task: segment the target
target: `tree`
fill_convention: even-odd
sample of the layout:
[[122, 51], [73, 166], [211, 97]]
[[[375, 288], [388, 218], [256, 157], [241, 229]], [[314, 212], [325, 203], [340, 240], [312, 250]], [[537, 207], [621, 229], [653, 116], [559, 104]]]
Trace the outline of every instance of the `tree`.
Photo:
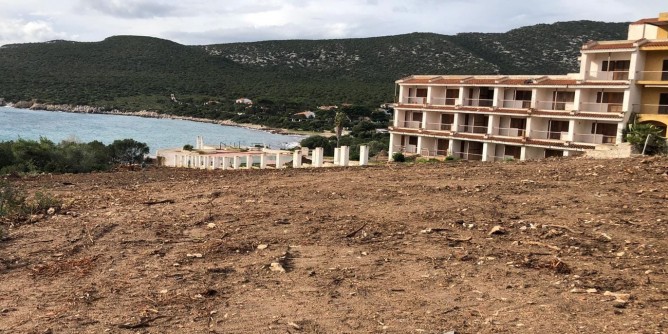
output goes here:
[[644, 152], [645, 154], [652, 155], [666, 153], [667, 147], [666, 138], [661, 136], [663, 132], [663, 130], [651, 124], [632, 124], [628, 126], [628, 131], [626, 134], [626, 141], [632, 144], [638, 152]]
[[335, 117], [334, 121], [336, 138], [337, 140], [337, 147], [340, 147], [340, 140], [343, 128], [344, 123], [346, 118], [346, 114], [345, 113], [341, 111], [337, 111]]
[[115, 140], [109, 147], [112, 162], [115, 163], [125, 164], [142, 163], [144, 160], [144, 156], [149, 153], [149, 147], [144, 143], [138, 142], [132, 139]]

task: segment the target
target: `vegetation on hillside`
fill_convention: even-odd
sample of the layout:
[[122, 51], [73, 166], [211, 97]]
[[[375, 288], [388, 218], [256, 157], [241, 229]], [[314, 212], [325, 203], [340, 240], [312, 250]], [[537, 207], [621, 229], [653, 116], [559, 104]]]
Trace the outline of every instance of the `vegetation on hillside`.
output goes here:
[[[452, 74], [568, 73], [577, 70], [576, 58], [581, 45], [590, 39], [604, 40], [625, 38], [626, 24], [579, 21], [527, 27], [500, 34], [484, 34], [466, 33], [453, 36], [423, 33], [371, 38], [309, 41], [298, 40], [224, 44], [204, 46], [187, 46], [156, 38], [125, 36], [110, 37], [101, 42], [85, 43], [58, 41], [43, 43], [8, 45], [0, 47], [0, 96], [10, 102], [35, 99], [47, 103], [103, 106], [110, 109], [133, 110], [149, 109], [166, 113], [218, 118], [233, 118], [234, 100], [242, 96], [273, 105], [272, 111], [294, 105], [309, 109], [322, 104], [352, 103], [357, 105], [374, 106], [393, 100], [393, 81], [404, 76], [417, 73]], [[169, 95], [174, 93], [179, 101], [174, 103]]]

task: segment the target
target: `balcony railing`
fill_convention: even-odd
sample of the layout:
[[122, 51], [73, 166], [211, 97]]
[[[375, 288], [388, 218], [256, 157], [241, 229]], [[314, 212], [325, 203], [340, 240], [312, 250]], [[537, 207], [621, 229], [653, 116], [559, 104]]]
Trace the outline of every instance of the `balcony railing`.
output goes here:
[[530, 137], [533, 139], [544, 139], [555, 140], [566, 141], [568, 138], [568, 132], [543, 131], [537, 130], [532, 130], [530, 133]]
[[421, 126], [422, 122], [418, 121], [402, 121], [404, 122], [399, 122], [399, 127], [404, 128], [418, 129], [422, 127]]
[[425, 148], [423, 148], [420, 153], [420, 155], [429, 157], [444, 156], [448, 156], [448, 150], [432, 150]]
[[575, 110], [577, 109], [573, 101], [567, 102], [545, 101], [537, 101], [536, 106], [537, 110], [543, 110], [564, 111], [568, 111]]
[[638, 76], [637, 80], [644, 81], [668, 81], [668, 71], [640, 71], [639, 73], [638, 71]]
[[404, 99], [405, 103], [410, 104], [417, 104], [421, 105], [426, 104], [427, 100], [427, 98], [425, 97], [404, 97]]
[[393, 148], [394, 148], [394, 152], [399, 152], [413, 154], [417, 153], [417, 146], [415, 145], [394, 145]]
[[482, 134], [486, 134], [487, 132], [488, 127], [486, 126], [463, 125], [458, 125], [457, 130], [458, 132], [467, 133]]
[[578, 143], [601, 144], [616, 144], [616, 136], [605, 135], [599, 134], [574, 134], [573, 141]]
[[489, 107], [493, 106], [493, 99], [464, 99], [464, 105], [467, 106], [473, 106], [478, 107], [476, 106], [485, 107]]
[[426, 125], [426, 129], [428, 130], [441, 131], [451, 131], [452, 129], [452, 123], [427, 123]]
[[605, 103], [587, 102], [583, 102], [580, 107], [580, 111], [586, 112], [613, 113], [619, 113], [623, 112], [623, 105], [620, 103]]
[[432, 105], [441, 106], [453, 106], [457, 104], [457, 98], [440, 98], [432, 97], [430, 102]]
[[587, 73], [586, 79], [591, 80], [629, 80], [629, 71], [627, 70], [625, 71], [591, 71]]
[[518, 109], [527, 109], [531, 107], [531, 101], [521, 100], [503, 100], [502, 103], [503, 108]]
[[523, 137], [526, 133], [525, 129], [515, 128], [502, 128], [496, 127], [492, 129], [494, 129], [494, 133], [499, 136], [514, 137]]
[[654, 104], [642, 104], [640, 105], [633, 105], [633, 108], [634, 112], [641, 114], [657, 114], [668, 115], [668, 105]]

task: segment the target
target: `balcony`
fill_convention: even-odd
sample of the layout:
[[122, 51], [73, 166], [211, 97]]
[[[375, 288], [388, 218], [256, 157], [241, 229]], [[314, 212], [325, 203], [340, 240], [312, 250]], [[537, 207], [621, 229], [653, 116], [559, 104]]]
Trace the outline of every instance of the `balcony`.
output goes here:
[[629, 70], [623, 70], [621, 71], [591, 71], [587, 73], [586, 79], [589, 80], [629, 80]]
[[464, 99], [464, 106], [481, 107], [492, 107], [493, 105], [493, 99]]
[[641, 72], [637, 72], [638, 76], [637, 80], [640, 81], [650, 81], [655, 82], [668, 81], [668, 71], [639, 71]]
[[487, 132], [487, 126], [483, 126], [465, 125], [460, 125], [456, 128], [458, 132], [476, 134], [486, 134]]
[[620, 113], [624, 112], [622, 103], [607, 103], [587, 102], [583, 102], [580, 107], [580, 111], [586, 112], [609, 113]]
[[502, 128], [496, 127], [494, 128], [493, 129], [495, 134], [499, 136], [510, 137], [521, 137], [525, 136], [526, 131], [525, 129], [515, 128]]
[[573, 141], [578, 143], [597, 144], [616, 144], [616, 136], [607, 135], [599, 134], [574, 134]]
[[457, 101], [457, 98], [438, 98], [432, 97], [430, 101], [431, 105], [440, 106], [455, 106]]
[[527, 109], [531, 107], [531, 101], [523, 100], [503, 100], [502, 102], [502, 106], [503, 108], [514, 109]]
[[643, 104], [641, 105], [633, 105], [633, 108], [634, 112], [641, 114], [649, 114], [668, 115], [668, 105], [660, 104]]
[[483, 155], [478, 153], [460, 152], [454, 152], [452, 155], [455, 157], [465, 160], [470, 160], [479, 161], [483, 160]]
[[426, 126], [426, 130], [439, 131], [451, 131], [452, 129], [452, 123], [427, 123]]
[[405, 121], [401, 122], [401, 120], [398, 124], [400, 128], [421, 129], [422, 122], [420, 121]]
[[394, 150], [392, 151], [397, 152], [412, 154], [416, 154], [417, 152], [417, 146], [415, 145], [394, 145], [393, 148]]
[[404, 97], [402, 100], [407, 104], [423, 105], [427, 103], [427, 98], [425, 97]]
[[566, 141], [568, 138], [568, 132], [546, 131], [534, 130], [530, 132], [530, 137], [533, 139], [542, 139], [551, 140]]
[[421, 156], [430, 157], [448, 156], [448, 150], [432, 150], [425, 148], [423, 148], [420, 153]]
[[576, 105], [575, 107], [574, 101], [559, 102], [553, 101], [537, 101], [536, 106], [537, 110], [558, 111], [568, 111], [577, 110]]

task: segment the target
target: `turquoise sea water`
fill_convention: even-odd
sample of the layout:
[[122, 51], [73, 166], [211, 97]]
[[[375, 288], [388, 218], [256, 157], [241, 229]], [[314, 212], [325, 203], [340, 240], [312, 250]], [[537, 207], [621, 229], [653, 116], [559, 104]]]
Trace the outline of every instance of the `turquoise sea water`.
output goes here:
[[42, 136], [56, 142], [73, 137], [80, 141], [85, 142], [96, 140], [109, 144], [117, 139], [131, 138], [149, 145], [152, 155], [159, 149], [164, 148], [181, 147], [186, 144], [190, 144], [194, 146], [198, 135], [203, 136], [206, 144], [217, 146], [221, 144], [246, 146], [259, 143], [268, 145], [272, 148], [280, 148], [293, 146], [304, 137], [273, 134], [262, 131], [229, 126], [180, 120], [146, 118], [131, 116], [91, 114], [82, 114], [59, 112], [37, 111], [0, 107], [0, 141], [15, 140], [19, 138], [37, 140]]

